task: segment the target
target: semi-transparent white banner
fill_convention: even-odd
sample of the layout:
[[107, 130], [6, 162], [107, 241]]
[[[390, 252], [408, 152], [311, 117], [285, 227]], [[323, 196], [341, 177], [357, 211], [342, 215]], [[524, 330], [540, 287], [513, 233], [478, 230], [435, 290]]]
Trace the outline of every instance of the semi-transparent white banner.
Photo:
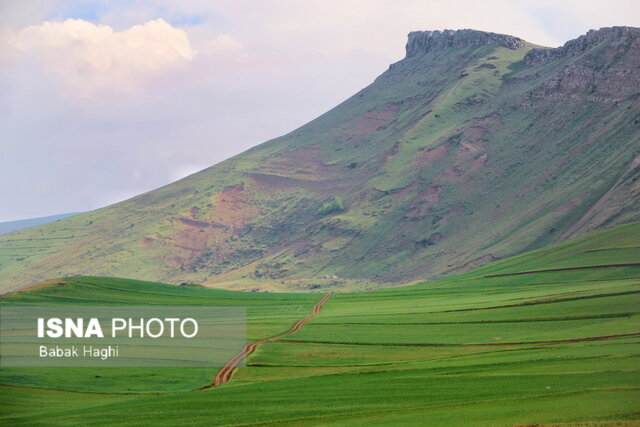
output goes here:
[[223, 306], [8, 306], [0, 307], [0, 366], [61, 366], [65, 367], [88, 366], [108, 366], [131, 367], [156, 366], [221, 366], [235, 355], [241, 351], [246, 342], [246, 313], [244, 307]]

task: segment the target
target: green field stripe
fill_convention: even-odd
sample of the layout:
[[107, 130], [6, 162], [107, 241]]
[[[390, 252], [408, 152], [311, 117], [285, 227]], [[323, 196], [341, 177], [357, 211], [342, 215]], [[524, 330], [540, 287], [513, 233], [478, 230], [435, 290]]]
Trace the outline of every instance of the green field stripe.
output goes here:
[[630, 317], [640, 314], [640, 312], [626, 312], [622, 313], [615, 313], [575, 316], [551, 317], [516, 319], [492, 320], [465, 321], [445, 322], [338, 322], [334, 323], [330, 322], [313, 322], [313, 325], [398, 325], [451, 325], [462, 324], [509, 323], [532, 322], [559, 321], [596, 319], [607, 318]]
[[[622, 386], [624, 387], [607, 387], [599, 388], [595, 387], [584, 390], [576, 390], [561, 392], [512, 397], [505, 397], [494, 399], [482, 399], [463, 402], [456, 402], [440, 404], [405, 407], [401, 409], [364, 410], [335, 414], [281, 419], [264, 423], [240, 424], [234, 424], [241, 427], [257, 426], [292, 425], [302, 423], [299, 425], [309, 425], [310, 422], [317, 422], [322, 425], [331, 421], [340, 424], [344, 423], [349, 418], [360, 421], [364, 417], [374, 417], [378, 418], [394, 414], [402, 415], [410, 412], [450, 408], [462, 408], [470, 406], [487, 404], [494, 405], [499, 405], [516, 401], [527, 401], [539, 399], [549, 399], [601, 392], [622, 391], [639, 391], [640, 387]], [[584, 424], [580, 423], [570, 423], [566, 424], [567, 427], [580, 426], [580, 425], [591, 426], [598, 425], [588, 422]], [[557, 424], [526, 424], [526, 426], [534, 426], [555, 425]], [[611, 426], [624, 425], [626, 424], [617, 424], [615, 420]], [[634, 415], [640, 415], [639, 411], [631, 414]], [[602, 426], [610, 426], [606, 424]]]
[[275, 340], [284, 342], [295, 343], [335, 344], [348, 345], [377, 346], [419, 347], [455, 347], [478, 346], [502, 346], [523, 345], [546, 344], [557, 344], [583, 342], [598, 341], [621, 338], [634, 337], [640, 336], [640, 332], [634, 332], [634, 333], [610, 335], [591, 337], [575, 338], [571, 339], [557, 340], [532, 341], [512, 342], [473, 343], [392, 343], [358, 342], [333, 341], [323, 340], [307, 340], [281, 339]]
[[584, 270], [593, 269], [612, 268], [631, 267], [640, 266], [640, 263], [627, 263], [625, 264], [616, 264], [598, 265], [578, 267], [572, 267], [551, 269], [528, 271], [511, 273], [488, 275], [482, 277], [486, 278], [490, 278], [521, 275], [532, 274], [567, 271]]
[[442, 313], [455, 312], [472, 311], [496, 309], [544, 304], [549, 304], [561, 302], [581, 300], [585, 299], [602, 298], [616, 296], [635, 294], [640, 293], [640, 290], [636, 290], [632, 291], [629, 291], [613, 293], [608, 293], [565, 298], [560, 298], [548, 300], [541, 300], [525, 302], [521, 303], [504, 305], [485, 307], [480, 307], [460, 309], [456, 309], [432, 312], [428, 313]]
[[76, 393], [84, 394], [86, 393], [94, 395], [147, 395], [145, 396], [154, 395], [162, 396], [165, 395], [171, 395], [171, 392], [149, 391], [100, 391], [92, 390], [70, 389], [46, 386], [6, 383], [0, 383], [0, 387], [6, 387], [24, 389], [46, 390], [48, 391]]

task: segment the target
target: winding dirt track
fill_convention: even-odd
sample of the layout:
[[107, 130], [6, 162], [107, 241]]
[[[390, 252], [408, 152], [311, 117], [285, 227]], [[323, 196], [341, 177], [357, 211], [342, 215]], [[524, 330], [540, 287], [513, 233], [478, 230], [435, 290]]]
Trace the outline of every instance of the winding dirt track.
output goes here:
[[283, 333], [246, 344], [241, 352], [237, 354], [231, 359], [218, 371], [211, 384], [197, 389], [198, 390], [203, 390], [216, 387], [229, 381], [233, 372], [241, 361], [255, 350], [258, 345], [274, 340], [293, 333], [299, 330], [312, 318], [321, 311], [323, 305], [332, 295], [330, 292], [317, 302], [313, 307], [312, 313], [297, 321], [291, 329]]

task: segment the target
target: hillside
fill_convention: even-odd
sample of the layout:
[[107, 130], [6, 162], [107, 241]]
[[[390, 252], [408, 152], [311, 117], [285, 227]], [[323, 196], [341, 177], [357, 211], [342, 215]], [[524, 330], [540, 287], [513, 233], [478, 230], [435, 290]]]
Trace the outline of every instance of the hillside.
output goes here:
[[52, 222], [71, 216], [79, 214], [79, 212], [72, 213], [68, 213], [49, 216], [25, 219], [12, 221], [0, 222], [0, 234], [6, 234], [18, 230], [26, 228], [33, 227], [44, 224]]
[[174, 283], [189, 281], [233, 288], [293, 289], [371, 288], [415, 280], [441, 277], [564, 240], [601, 227], [640, 220], [640, 28], [616, 27], [593, 31], [556, 49], [541, 49], [515, 37], [469, 30], [409, 33], [406, 58], [394, 64], [368, 87], [303, 127], [175, 183], [112, 206], [49, 224], [0, 236], [0, 287], [8, 290], [51, 277], [75, 274], [117, 276]]
[[[559, 244], [493, 263], [464, 274], [415, 286], [356, 293], [335, 293], [325, 303], [321, 312], [294, 333], [261, 344], [247, 359], [247, 365], [236, 369], [228, 382], [214, 388], [197, 390], [211, 382], [217, 368], [0, 368], [0, 397], [4, 403], [0, 425], [144, 425], [149, 424], [234, 425], [263, 424], [280, 425], [420, 425], [572, 425], [637, 425], [640, 376], [637, 367], [639, 330], [640, 222], [605, 229]], [[313, 304], [323, 298], [321, 293], [256, 293], [174, 286], [123, 279], [88, 277], [58, 279], [0, 299], [1, 305], [67, 305], [72, 313], [74, 305], [233, 305], [246, 307], [248, 341], [254, 341], [281, 334], [311, 312]], [[611, 266], [613, 262], [636, 265]]]

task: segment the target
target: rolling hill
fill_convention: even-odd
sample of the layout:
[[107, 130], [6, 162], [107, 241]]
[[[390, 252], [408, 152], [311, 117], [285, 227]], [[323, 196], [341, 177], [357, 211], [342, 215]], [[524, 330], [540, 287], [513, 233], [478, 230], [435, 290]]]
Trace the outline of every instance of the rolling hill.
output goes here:
[[0, 222], [0, 234], [7, 234], [14, 231], [27, 228], [33, 227], [44, 224], [52, 222], [71, 216], [79, 214], [79, 212], [72, 213], [68, 213], [42, 217], [25, 219], [12, 221]]
[[640, 28], [614, 27], [591, 32], [556, 49], [539, 48], [516, 37], [470, 30], [410, 32], [404, 59], [392, 65], [370, 85], [315, 120], [290, 133], [167, 186], [111, 206], [45, 225], [0, 236], [0, 288], [6, 291], [52, 277], [81, 274], [128, 277], [173, 283], [188, 281], [240, 289], [369, 289], [422, 279], [438, 278], [578, 236], [598, 228], [640, 220]]
[[74, 277], [58, 279], [0, 298], [1, 306], [36, 305], [66, 305], [72, 313], [74, 305], [240, 305], [246, 307], [248, 341], [279, 337], [259, 345], [247, 360], [247, 366], [236, 369], [227, 383], [200, 391], [216, 375], [216, 368], [0, 368], [0, 397], [3, 403], [0, 425], [328, 425], [472, 425], [476, 426], [551, 425], [625, 426], [639, 423], [640, 377], [637, 364], [639, 345], [640, 222], [597, 231], [562, 243], [495, 262], [469, 272], [430, 283], [366, 292], [333, 294], [318, 313], [300, 329], [288, 335], [280, 335], [310, 313], [323, 293], [255, 293], [170, 285], [104, 277]]

